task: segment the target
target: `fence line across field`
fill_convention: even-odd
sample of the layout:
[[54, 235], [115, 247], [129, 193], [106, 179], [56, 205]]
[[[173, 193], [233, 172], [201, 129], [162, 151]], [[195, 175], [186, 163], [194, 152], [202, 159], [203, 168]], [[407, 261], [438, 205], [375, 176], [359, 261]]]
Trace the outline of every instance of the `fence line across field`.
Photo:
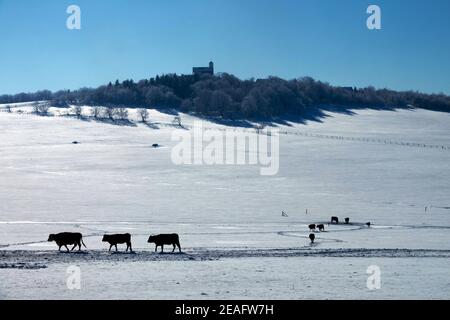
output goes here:
[[[203, 130], [208, 131], [206, 130], [228, 131], [252, 133], [270, 135], [274, 134], [285, 135], [291, 135], [307, 137], [325, 139], [346, 141], [350, 141], [365, 142], [382, 144], [391, 145], [395, 145], [411, 147], [433, 149], [441, 150], [450, 151], [450, 146], [428, 144], [411, 142], [407, 142], [391, 140], [381, 139], [362, 137], [354, 137], [342, 136], [323, 134], [317, 134], [306, 132], [280, 131], [281, 130], [274, 131], [255, 128], [244, 129], [238, 128], [228, 129], [230, 128], [223, 128], [203, 127]], [[183, 125], [184, 128], [192, 129], [195, 126], [189, 125]], [[165, 124], [159, 123], [163, 125]]]

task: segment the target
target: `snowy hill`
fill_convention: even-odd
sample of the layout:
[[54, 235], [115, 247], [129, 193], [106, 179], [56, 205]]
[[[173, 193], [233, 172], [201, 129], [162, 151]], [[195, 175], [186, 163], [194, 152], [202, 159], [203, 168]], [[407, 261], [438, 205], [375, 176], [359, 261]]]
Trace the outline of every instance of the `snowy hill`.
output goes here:
[[[329, 112], [322, 122], [272, 124], [263, 130], [278, 129], [280, 141], [280, 165], [278, 175], [261, 177], [258, 165], [176, 165], [171, 160], [171, 152], [176, 143], [171, 137], [174, 130], [180, 130], [173, 122], [175, 115], [150, 110], [150, 124], [140, 123], [134, 109], [129, 110], [130, 122], [120, 125], [65, 116], [67, 110], [51, 108], [49, 117], [33, 115], [30, 104], [12, 105], [12, 113], [6, 112], [5, 105], [0, 105], [0, 248], [14, 252], [0, 269], [0, 296], [13, 297], [77, 297], [58, 289], [51, 290], [39, 285], [32, 293], [16, 288], [20, 272], [47, 278], [53, 270], [62, 270], [71, 260], [49, 263], [48, 269], [21, 271], [5, 264], [27, 260], [28, 250], [43, 252], [55, 249], [55, 244], [46, 242], [49, 233], [64, 231], [82, 231], [89, 250], [106, 250], [100, 236], [108, 232], [130, 232], [133, 236], [133, 248], [139, 252], [153, 252], [153, 247], [146, 243], [149, 233], [180, 233], [182, 247], [197, 260], [206, 250], [213, 261], [153, 261], [157, 268], [173, 268], [174, 280], [180, 281], [186, 263], [207, 279], [219, 279], [217, 283], [204, 284], [209, 296], [203, 296], [189, 287], [199, 278], [190, 272], [176, 298], [328, 298], [340, 293], [347, 298], [387, 298], [428, 297], [449, 298], [443, 278], [448, 279], [448, 251], [450, 246], [450, 114], [417, 109], [392, 111], [356, 110], [350, 115]], [[383, 265], [386, 273], [386, 289], [369, 294], [365, 286], [366, 268], [371, 264]], [[90, 269], [88, 298], [113, 298], [114, 294], [95, 291], [98, 271], [114, 262], [101, 260], [86, 268]], [[326, 233], [317, 232], [315, 246], [309, 244], [308, 223], [328, 223], [331, 216], [350, 217], [351, 225], [326, 225]], [[228, 126], [203, 119], [203, 128], [240, 132], [255, 131], [254, 127]], [[323, 280], [321, 288], [325, 289], [328, 275], [341, 279], [324, 291], [302, 291], [302, 285]], [[292, 249], [325, 250], [317, 256], [308, 258], [302, 253], [276, 258], [276, 251]], [[424, 267], [434, 271], [430, 279], [415, 283], [415, 290], [407, 291], [411, 278]], [[227, 255], [228, 250], [265, 250], [268, 254], [260, 258], [249, 253]], [[188, 132], [199, 118], [180, 113], [182, 124]], [[145, 272], [145, 261], [133, 263], [136, 272], [143, 272], [137, 281], [144, 283], [150, 275]], [[244, 281], [251, 293], [233, 288], [233, 277], [246, 277]], [[150, 293], [138, 285], [129, 298], [145, 298]], [[383, 250], [398, 249], [420, 250], [397, 257]], [[332, 258], [334, 249], [352, 250], [350, 256]], [[163, 284], [154, 282], [157, 298], [173, 298], [164, 295]], [[267, 284], [254, 284], [260, 276], [274, 280]], [[282, 275], [277, 272], [286, 263], [291, 266]], [[353, 283], [352, 272], [356, 272], [361, 282]], [[319, 258], [328, 263], [315, 270]], [[364, 225], [369, 221], [374, 225], [371, 229]], [[90, 109], [86, 107], [82, 112], [87, 116]], [[280, 216], [283, 209], [289, 217]], [[219, 290], [219, 285], [229, 293]]]

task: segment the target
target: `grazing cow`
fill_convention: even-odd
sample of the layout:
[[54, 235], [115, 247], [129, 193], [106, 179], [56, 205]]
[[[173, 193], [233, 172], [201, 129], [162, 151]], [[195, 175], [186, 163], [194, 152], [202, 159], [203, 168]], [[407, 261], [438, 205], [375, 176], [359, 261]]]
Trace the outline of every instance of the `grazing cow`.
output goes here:
[[367, 222], [366, 224], [370, 229], [371, 225], [371, 222]]
[[163, 252], [163, 249], [165, 244], [169, 245], [173, 245], [173, 253], [175, 250], [176, 246], [178, 247], [180, 254], [181, 252], [181, 248], [178, 234], [173, 233], [175, 234], [169, 234], [151, 235], [148, 240], [148, 243], [155, 243], [155, 252], [157, 252], [157, 248], [161, 245], [161, 252]]
[[158, 145], [160, 144], [156, 143], [152, 145], [153, 148], [157, 148], [160, 146]]
[[320, 231], [325, 231], [324, 224], [318, 224], [317, 227], [319, 230]]
[[316, 228], [316, 224], [310, 224], [309, 227], [310, 231], [315, 231]]
[[311, 241], [311, 243], [314, 243], [315, 237], [315, 235], [314, 234], [310, 234], [309, 237], [309, 238]]
[[331, 218], [331, 223], [333, 223], [333, 222], [337, 224], [339, 224], [339, 220], [338, 217], [334, 216], [333, 216]]
[[128, 232], [124, 234], [120, 234], [104, 235], [102, 241], [104, 242], [108, 242], [110, 245], [109, 252], [114, 245], [116, 249], [116, 251], [118, 251], [117, 244], [121, 244], [126, 243], [127, 247], [126, 250], [127, 252], [129, 248], [131, 253], [132, 249], [131, 240], [131, 236]]
[[82, 239], [82, 234], [80, 233], [76, 233], [64, 232], [62, 233], [54, 234], [50, 234], [48, 240], [49, 242], [54, 241], [55, 241], [58, 246], [60, 251], [62, 246], [66, 246], [65, 247], [69, 252], [69, 247], [68, 249], [67, 245], [74, 245], [71, 250], [73, 251], [78, 245], [80, 251], [81, 249], [81, 245], [82, 243], [85, 248], [87, 248]]
[[350, 219], [347, 217], [345, 219], [345, 223], [348, 224], [349, 224]]

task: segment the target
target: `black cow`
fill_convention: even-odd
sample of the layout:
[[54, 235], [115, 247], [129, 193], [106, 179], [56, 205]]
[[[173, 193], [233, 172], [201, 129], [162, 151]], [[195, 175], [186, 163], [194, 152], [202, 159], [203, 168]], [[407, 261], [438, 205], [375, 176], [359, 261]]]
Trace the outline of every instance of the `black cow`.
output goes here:
[[311, 243], [314, 243], [315, 237], [315, 235], [314, 234], [310, 234], [309, 237], [309, 238], [311, 241]]
[[132, 249], [131, 240], [131, 236], [128, 232], [124, 234], [120, 234], [104, 235], [102, 241], [104, 242], [108, 242], [110, 245], [109, 252], [114, 245], [116, 249], [116, 251], [118, 251], [117, 244], [121, 244], [126, 243], [127, 247], [126, 250], [127, 252], [129, 248], [131, 253]]
[[350, 219], [347, 217], [345, 219], [345, 223], [348, 224], [349, 224]]
[[331, 219], [331, 223], [336, 222], [334, 223], [339, 224], [339, 220], [338, 217], [334, 216], [332, 216]]
[[148, 243], [155, 243], [155, 252], [157, 252], [157, 248], [161, 245], [161, 252], [163, 252], [163, 249], [165, 244], [169, 245], [173, 245], [173, 251], [174, 253], [175, 249], [177, 245], [180, 253], [181, 253], [181, 248], [178, 234], [173, 233], [175, 234], [167, 234], [151, 235], [148, 240]]
[[50, 234], [48, 240], [49, 242], [54, 241], [55, 241], [58, 246], [60, 251], [62, 246], [66, 246], [65, 247], [69, 252], [69, 247], [68, 249], [67, 245], [74, 245], [71, 250], [73, 251], [78, 245], [80, 251], [81, 249], [81, 245], [82, 243], [85, 248], [87, 248], [84, 243], [82, 239], [82, 234], [80, 233], [76, 233], [65, 232], [61, 233], [55, 234]]
[[324, 224], [318, 224], [317, 227], [319, 230], [320, 231], [325, 231]]
[[309, 227], [310, 231], [315, 231], [316, 227], [316, 224], [311, 224], [307, 227]]
[[371, 222], [367, 222], [366, 224], [368, 227], [369, 229], [371, 226]]

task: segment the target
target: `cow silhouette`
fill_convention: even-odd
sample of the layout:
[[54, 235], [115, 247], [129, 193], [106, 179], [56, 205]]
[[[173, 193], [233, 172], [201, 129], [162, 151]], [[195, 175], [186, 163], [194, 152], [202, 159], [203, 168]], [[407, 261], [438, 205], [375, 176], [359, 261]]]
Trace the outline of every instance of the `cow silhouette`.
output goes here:
[[331, 223], [333, 223], [333, 222], [337, 224], [339, 224], [339, 220], [338, 217], [334, 216], [333, 216], [331, 218]]
[[323, 232], [321, 231], [325, 231], [324, 224], [318, 224], [317, 227], [319, 230], [319, 231]]
[[316, 227], [316, 224], [311, 224], [308, 226], [310, 231], [315, 231]]
[[131, 253], [132, 249], [131, 240], [131, 236], [128, 232], [124, 234], [120, 234], [104, 235], [102, 240], [103, 242], [107, 242], [110, 244], [109, 251], [111, 251], [111, 249], [114, 245], [116, 249], [117, 252], [118, 250], [117, 244], [121, 244], [126, 243], [127, 247], [126, 246], [126, 251], [130, 250]]
[[81, 249], [81, 245], [82, 243], [85, 248], [87, 248], [82, 239], [82, 235], [83, 234], [79, 233], [61, 232], [63, 233], [54, 234], [50, 234], [48, 240], [49, 242], [54, 241], [55, 241], [59, 248], [58, 250], [60, 251], [62, 246], [64, 246], [69, 252], [69, 248], [66, 246], [68, 245], [74, 245], [71, 250], [72, 251], [78, 246], [80, 251]]
[[309, 237], [309, 238], [311, 241], [311, 243], [314, 243], [315, 237], [315, 235], [314, 234], [310, 234]]
[[157, 252], [158, 247], [161, 246], [161, 253], [163, 252], [164, 246], [165, 244], [169, 245], [173, 245], [173, 249], [172, 252], [174, 252], [177, 246], [181, 254], [181, 248], [178, 234], [173, 233], [175, 234], [167, 234], [151, 235], [148, 240], [147, 242], [150, 243], [155, 243], [155, 252]]

